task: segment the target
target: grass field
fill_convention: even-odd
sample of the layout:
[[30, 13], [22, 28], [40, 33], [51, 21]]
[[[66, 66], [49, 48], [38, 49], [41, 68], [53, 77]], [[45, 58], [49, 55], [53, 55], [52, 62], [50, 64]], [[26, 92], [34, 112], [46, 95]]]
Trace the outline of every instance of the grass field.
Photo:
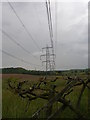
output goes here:
[[[2, 79], [3, 77], [2, 82], [2, 89], [3, 87], [2, 92], [2, 114], [3, 118], [30, 118], [35, 111], [36, 111], [48, 102], [49, 101], [39, 98], [38, 98], [34, 100], [30, 101], [29, 107], [27, 111], [28, 112], [25, 112], [26, 106], [28, 102], [28, 99], [26, 99], [22, 98], [10, 90], [9, 90], [7, 82], [8, 79], [11, 79], [14, 84], [15, 82], [15, 84], [19, 81], [27, 80], [30, 83], [26, 85], [28, 86], [24, 86], [22, 87], [26, 87], [26, 88], [33, 84], [38, 82], [41, 76], [28, 75], [18, 74], [3, 74]], [[83, 94], [80, 106], [80, 111], [88, 117], [90, 116], [87, 115], [88, 111], [88, 89], [86, 88]], [[74, 89], [72, 93], [65, 98], [72, 100], [71, 101], [73, 106], [76, 107], [76, 103], [81, 90], [82, 86], [77, 86], [79, 87], [74, 87]], [[61, 91], [65, 86], [66, 85], [66, 81], [62, 76], [58, 76], [58, 80], [54, 83], [57, 87], [56, 88], [57, 91]], [[75, 118], [76, 116], [77, 115], [73, 112], [67, 107], [63, 113], [59, 116], [57, 117], [64, 118]], [[55, 111], [58, 106], [62, 106], [61, 105], [60, 103], [55, 103], [53, 107], [53, 111]], [[86, 75], [81, 75], [80, 77], [84, 79], [86, 79]], [[35, 91], [39, 94], [40, 91]], [[47, 86], [48, 89], [49, 85], [49, 83]], [[44, 86], [42, 85], [42, 87], [46, 87]], [[43, 112], [42, 114], [44, 114]]]
[[2, 76], [0, 76], [0, 120], [2, 117]]

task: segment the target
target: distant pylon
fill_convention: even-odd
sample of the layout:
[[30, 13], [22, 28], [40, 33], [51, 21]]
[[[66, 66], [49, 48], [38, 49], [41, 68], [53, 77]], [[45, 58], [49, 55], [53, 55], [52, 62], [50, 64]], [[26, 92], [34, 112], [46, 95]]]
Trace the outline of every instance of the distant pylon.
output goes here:
[[[53, 61], [53, 57], [56, 56], [54, 54], [50, 53], [50, 48], [52, 51], [52, 47], [49, 47], [47, 44], [46, 47], [42, 48], [43, 51], [44, 49], [46, 53], [40, 56], [41, 61], [42, 60], [42, 62], [43, 64], [45, 61], [46, 65], [46, 72], [49, 71], [53, 71], [54, 69], [54, 65], [55, 61]], [[47, 58], [45, 59], [47, 60], [43, 60], [41, 58], [43, 57], [44, 55], [44, 59]]]

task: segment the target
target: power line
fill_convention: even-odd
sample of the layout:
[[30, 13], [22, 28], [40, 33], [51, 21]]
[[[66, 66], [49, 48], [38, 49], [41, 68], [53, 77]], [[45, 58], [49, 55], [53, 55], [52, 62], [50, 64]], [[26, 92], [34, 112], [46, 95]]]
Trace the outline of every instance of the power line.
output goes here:
[[50, 24], [52, 36], [53, 38], [53, 33], [52, 22], [51, 11], [50, 4], [50, 0], [48, 0], [49, 8], [50, 20], [50, 22], [51, 26]]
[[[55, 54], [57, 54], [57, 33], [58, 35], [57, 30], [57, 0], [55, 3], [55, 20], [56, 18], [55, 22], [56, 24], [54, 25], [56, 25], [55, 30], [56, 32], [55, 33], [56, 35], [55, 40], [56, 38], [55, 43]], [[55, 58], [56, 60], [56, 55]]]
[[53, 60], [53, 64], [52, 62], [53, 66], [53, 70], [55, 65], [54, 52], [54, 47], [53, 43], [54, 45], [53, 40], [53, 33], [52, 22], [51, 11], [50, 4], [50, 0], [48, 0], [49, 7], [49, 11], [50, 21], [51, 35], [51, 44], [52, 48]]
[[26, 49], [19, 43], [8, 34], [3, 30], [0, 29], [2, 32], [4, 34], [12, 41], [18, 46], [26, 52], [31, 55], [35, 58], [38, 58], [31, 53], [31, 52]]
[[41, 50], [37, 43], [33, 38], [31, 34], [28, 30], [27, 28], [17, 13], [11, 3], [7, 0], [9, 5], [18, 19], [21, 24], [29, 36], [31, 40], [32, 38], [32, 40], [39, 50]]
[[46, 1], [46, 7], [47, 11], [48, 23], [50, 35], [51, 45], [53, 48], [53, 43], [52, 45], [53, 39], [53, 34], [52, 26], [52, 22], [51, 18], [52, 20], [51, 16], [50, 3], [50, 1], [47, 2], [47, 0]]
[[0, 51], [1, 51], [5, 54], [9, 56], [22, 62], [30, 65], [40, 66], [41, 67], [40, 65], [34, 64], [22, 59], [9, 53], [5, 51], [0, 49]]
[[49, 0], [48, 1], [46, 0], [46, 7], [47, 11], [48, 23], [50, 35], [51, 44], [52, 50], [52, 55], [53, 59], [51, 64], [52, 66], [53, 71], [55, 67], [55, 58], [54, 51], [54, 47], [53, 43], [54, 45], [53, 40], [53, 34], [52, 21], [51, 13], [50, 2]]

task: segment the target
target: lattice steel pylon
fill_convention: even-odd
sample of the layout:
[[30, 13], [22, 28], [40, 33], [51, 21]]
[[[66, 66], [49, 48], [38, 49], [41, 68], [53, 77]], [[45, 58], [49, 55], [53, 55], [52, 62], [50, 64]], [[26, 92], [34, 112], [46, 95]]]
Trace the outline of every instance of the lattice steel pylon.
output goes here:
[[[46, 73], [47, 71], [53, 71], [54, 70], [54, 61], [53, 61], [53, 58], [55, 56], [53, 53], [50, 53], [50, 51], [52, 52], [52, 47], [50, 47], [47, 44], [46, 47], [42, 48], [42, 50], [45, 50], [46, 53], [40, 56], [40, 58], [42, 61], [43, 64], [45, 62], [46, 63]], [[43, 56], [46, 57], [44, 59], [46, 58], [46, 60], [42, 60], [42, 58]], [[51, 50], [50, 49], [51, 49]]]

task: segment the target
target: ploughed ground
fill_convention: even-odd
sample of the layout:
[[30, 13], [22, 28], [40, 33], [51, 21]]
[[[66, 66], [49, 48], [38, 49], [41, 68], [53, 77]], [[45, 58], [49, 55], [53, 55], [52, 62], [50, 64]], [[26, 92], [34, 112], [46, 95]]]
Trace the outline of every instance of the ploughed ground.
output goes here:
[[34, 80], [32, 81], [36, 80], [35, 81], [40, 79], [41, 77], [42, 76], [33, 75], [21, 74], [0, 74], [0, 78], [2, 78], [2, 80], [5, 79], [11, 78], [15, 78], [21, 80], [32, 80], [30, 81]]

